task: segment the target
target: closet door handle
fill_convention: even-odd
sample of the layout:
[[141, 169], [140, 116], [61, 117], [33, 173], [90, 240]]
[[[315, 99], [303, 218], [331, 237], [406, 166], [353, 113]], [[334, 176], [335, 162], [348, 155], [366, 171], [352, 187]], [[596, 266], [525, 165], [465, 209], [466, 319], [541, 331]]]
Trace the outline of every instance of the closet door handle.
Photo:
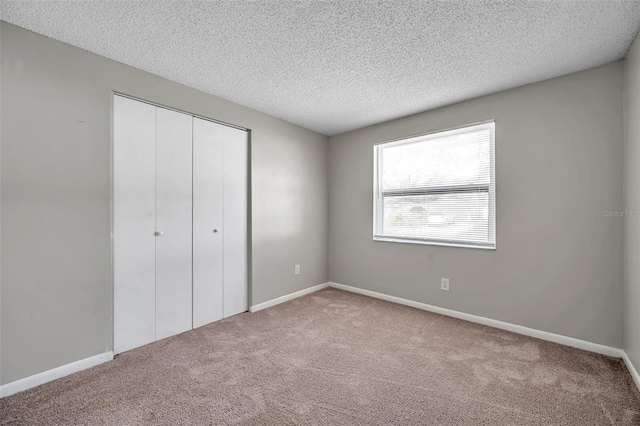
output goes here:
[[213, 229], [213, 233], [218, 233], [219, 231], [219, 229]]
[[161, 231], [158, 231], [154, 232], [154, 235], [157, 236], [162, 236], [163, 234], [163, 232]]

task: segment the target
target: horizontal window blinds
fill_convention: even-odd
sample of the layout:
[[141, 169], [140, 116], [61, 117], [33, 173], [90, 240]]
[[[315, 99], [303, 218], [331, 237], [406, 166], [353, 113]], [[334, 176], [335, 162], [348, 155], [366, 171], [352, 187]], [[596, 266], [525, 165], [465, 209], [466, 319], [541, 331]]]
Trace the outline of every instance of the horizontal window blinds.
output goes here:
[[382, 144], [375, 147], [374, 239], [378, 239], [453, 245], [463, 245], [495, 248], [495, 193], [494, 152], [495, 124], [491, 122]]

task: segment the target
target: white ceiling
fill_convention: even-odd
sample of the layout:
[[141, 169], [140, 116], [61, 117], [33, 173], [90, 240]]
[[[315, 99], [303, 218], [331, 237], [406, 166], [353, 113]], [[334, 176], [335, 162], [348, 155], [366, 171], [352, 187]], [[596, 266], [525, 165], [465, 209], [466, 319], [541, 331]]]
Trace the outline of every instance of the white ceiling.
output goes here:
[[275, 116], [328, 136], [483, 95], [616, 61], [623, 58], [640, 27], [640, 1], [292, 1], [53, 1], [37, 2], [1, 0], [1, 19], [81, 48]]

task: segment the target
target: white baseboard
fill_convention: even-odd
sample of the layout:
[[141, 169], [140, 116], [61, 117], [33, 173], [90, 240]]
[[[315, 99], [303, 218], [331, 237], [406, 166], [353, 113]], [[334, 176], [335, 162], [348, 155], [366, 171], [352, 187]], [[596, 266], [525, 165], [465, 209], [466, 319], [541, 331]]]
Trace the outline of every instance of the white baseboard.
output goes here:
[[104, 353], [80, 360], [40, 373], [0, 386], [0, 397], [5, 397], [40, 385], [52, 381], [106, 362], [113, 359], [113, 351]]
[[629, 370], [634, 381], [639, 390], [640, 390], [640, 375], [632, 363], [626, 352], [624, 352], [622, 357], [628, 369]]
[[360, 294], [420, 309], [496, 328], [501, 329], [551, 342], [557, 343], [592, 352], [617, 358], [621, 358], [625, 355], [622, 349], [599, 344], [526, 327], [488, 318], [465, 313], [422, 303], [351, 286], [330, 282], [329, 286], [335, 288]]
[[329, 287], [329, 283], [324, 283], [311, 287], [292, 293], [252, 306], [248, 310], [253, 313], [285, 302], [317, 291], [325, 288]]
[[[321, 284], [262, 303], [250, 307], [250, 312], [255, 312], [296, 298], [329, 287], [335, 288], [376, 298], [468, 321], [493, 327], [588, 351], [623, 359], [636, 384], [640, 390], [640, 375], [631, 362], [627, 355], [622, 349], [594, 343], [513, 324], [422, 303], [351, 286], [330, 282]], [[40, 373], [0, 386], [0, 397], [5, 397], [95, 366], [113, 359], [113, 352], [109, 351]]]

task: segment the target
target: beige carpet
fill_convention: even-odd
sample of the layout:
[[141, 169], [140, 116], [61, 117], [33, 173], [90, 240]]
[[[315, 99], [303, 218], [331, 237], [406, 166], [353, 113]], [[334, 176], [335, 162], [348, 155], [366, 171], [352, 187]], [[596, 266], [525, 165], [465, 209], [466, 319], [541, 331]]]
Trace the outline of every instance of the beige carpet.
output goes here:
[[111, 362], [0, 400], [0, 424], [172, 424], [257, 424], [380, 425], [399, 424], [454, 425], [640, 425], [640, 395], [622, 361], [334, 289], [327, 289], [254, 314], [243, 314], [122, 354]]

